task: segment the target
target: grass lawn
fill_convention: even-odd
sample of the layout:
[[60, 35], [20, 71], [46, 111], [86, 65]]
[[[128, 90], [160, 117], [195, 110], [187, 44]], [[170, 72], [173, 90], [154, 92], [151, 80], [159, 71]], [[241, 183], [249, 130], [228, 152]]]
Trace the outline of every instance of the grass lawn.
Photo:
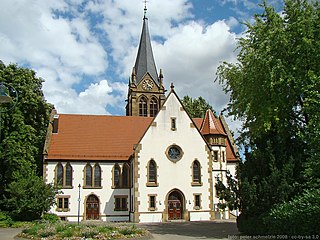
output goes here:
[[151, 234], [145, 229], [137, 228], [134, 224], [128, 223], [100, 223], [96, 224], [92, 223], [82, 223], [78, 226], [76, 223], [72, 223], [60, 221], [52, 223], [53, 222], [45, 222], [36, 222], [31, 225], [22, 231], [18, 236], [22, 238], [31, 239], [51, 240], [55, 239], [82, 240], [86, 239], [87, 240], [100, 239], [98, 240], [121, 239], [135, 239], [148, 236]]

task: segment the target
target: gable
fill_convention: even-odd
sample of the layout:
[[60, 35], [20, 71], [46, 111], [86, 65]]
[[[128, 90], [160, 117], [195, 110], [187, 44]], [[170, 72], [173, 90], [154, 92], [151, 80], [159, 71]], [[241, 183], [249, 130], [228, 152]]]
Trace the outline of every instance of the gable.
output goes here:
[[[164, 144], [166, 145], [175, 143], [178, 144], [177, 141], [185, 142], [185, 145], [191, 144], [197, 141], [201, 144], [204, 151], [204, 145], [210, 147], [201, 134], [192, 119], [185, 110], [179, 98], [175, 92], [172, 87], [170, 92], [160, 110], [150, 125], [140, 142], [152, 141], [153, 142], [161, 145]], [[172, 126], [172, 122], [175, 122], [175, 127]], [[149, 139], [148, 135], [154, 137]]]

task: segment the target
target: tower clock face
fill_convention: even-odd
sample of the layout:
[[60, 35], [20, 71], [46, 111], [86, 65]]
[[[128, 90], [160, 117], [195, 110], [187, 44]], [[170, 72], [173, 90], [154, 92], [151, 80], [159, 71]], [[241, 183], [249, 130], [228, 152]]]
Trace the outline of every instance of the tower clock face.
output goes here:
[[147, 90], [151, 90], [153, 87], [153, 81], [149, 79], [145, 79], [142, 84], [143, 89]]

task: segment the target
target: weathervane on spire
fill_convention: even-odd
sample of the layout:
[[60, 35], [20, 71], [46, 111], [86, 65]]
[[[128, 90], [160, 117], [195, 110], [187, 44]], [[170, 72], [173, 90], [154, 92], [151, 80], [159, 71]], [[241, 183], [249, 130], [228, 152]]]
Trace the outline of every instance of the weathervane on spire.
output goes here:
[[147, 11], [147, 2], [149, 1], [145, 0], [143, 1], [145, 5], [144, 6], [144, 19], [147, 19], [146, 15]]

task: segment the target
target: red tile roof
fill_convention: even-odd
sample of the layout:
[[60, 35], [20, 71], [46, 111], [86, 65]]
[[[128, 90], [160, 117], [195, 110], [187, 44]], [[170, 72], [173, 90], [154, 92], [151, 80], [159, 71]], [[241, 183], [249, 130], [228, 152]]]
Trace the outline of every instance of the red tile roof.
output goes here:
[[203, 120], [203, 122], [201, 126], [200, 131], [203, 135], [213, 134], [222, 135], [226, 136], [227, 135], [223, 129], [219, 120], [219, 119], [214, 116], [213, 112], [209, 109], [208, 109]]
[[[153, 118], [142, 117], [122, 116], [76, 115], [70, 114], [59, 114], [59, 118], [58, 133], [52, 134], [47, 153], [47, 160], [81, 160], [85, 161], [90, 160], [107, 160], [114, 161], [119, 160], [123, 161], [128, 160], [133, 153], [133, 148], [140, 140], [150, 124]], [[233, 151], [228, 138], [226, 153], [227, 161], [236, 161], [238, 160]], [[202, 118], [192, 118], [197, 128], [200, 129], [204, 122]], [[220, 118], [215, 118], [215, 128], [219, 130], [219, 134], [223, 128]], [[225, 130], [222, 134], [226, 135]]]
[[119, 160], [128, 160], [132, 154], [134, 144], [137, 144], [151, 122], [153, 118], [140, 117], [118, 116], [77, 115], [63, 114], [59, 114], [59, 125], [57, 134], [52, 134], [47, 157], [50, 160]]
[[[227, 137], [226, 152], [226, 158], [228, 162], [235, 162], [239, 161], [238, 157], [235, 155], [235, 151], [233, 151], [232, 145], [231, 145], [229, 137]], [[226, 131], [225, 131], [222, 123], [220, 118], [216, 118], [213, 114], [214, 119], [215, 127], [219, 129], [219, 132], [223, 131], [223, 135], [227, 135]], [[204, 124], [205, 120], [201, 118], [193, 118], [193, 120], [196, 125], [198, 129], [201, 129], [203, 124]], [[204, 133], [202, 132], [201, 132], [202, 134]], [[204, 129], [206, 129], [205, 127]]]

